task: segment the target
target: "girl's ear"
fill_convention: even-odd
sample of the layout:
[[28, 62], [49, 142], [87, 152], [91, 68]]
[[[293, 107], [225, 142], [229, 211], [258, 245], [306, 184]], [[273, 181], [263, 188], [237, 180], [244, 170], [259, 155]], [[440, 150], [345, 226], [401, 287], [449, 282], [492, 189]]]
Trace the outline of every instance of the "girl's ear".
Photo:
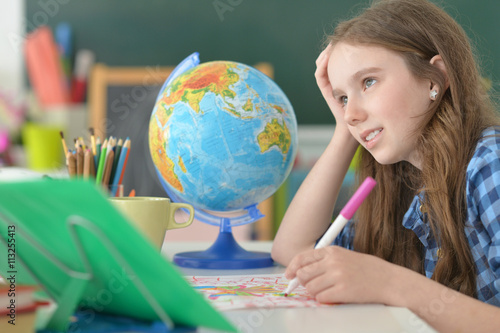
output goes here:
[[[448, 89], [449, 87], [449, 81], [445, 64], [441, 56], [439, 54], [432, 57], [432, 59], [430, 61], [431, 65], [436, 66], [443, 74], [445, 78], [445, 85], [444, 90]], [[433, 89], [433, 87], [430, 88]]]

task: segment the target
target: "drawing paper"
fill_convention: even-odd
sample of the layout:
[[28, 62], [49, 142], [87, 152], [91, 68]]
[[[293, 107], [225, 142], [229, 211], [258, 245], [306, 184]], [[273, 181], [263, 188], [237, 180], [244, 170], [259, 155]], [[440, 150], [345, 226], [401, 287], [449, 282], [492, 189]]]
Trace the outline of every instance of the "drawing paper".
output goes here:
[[188, 281], [192, 284], [194, 288], [200, 292], [219, 310], [229, 310], [266, 307], [270, 308], [279, 307], [327, 307], [332, 305], [318, 303], [306, 290], [302, 285], [295, 289], [293, 293], [284, 298], [284, 294], [289, 282], [282, 274], [266, 274], [268, 275], [248, 276], [243, 275], [223, 276], [187, 276]]

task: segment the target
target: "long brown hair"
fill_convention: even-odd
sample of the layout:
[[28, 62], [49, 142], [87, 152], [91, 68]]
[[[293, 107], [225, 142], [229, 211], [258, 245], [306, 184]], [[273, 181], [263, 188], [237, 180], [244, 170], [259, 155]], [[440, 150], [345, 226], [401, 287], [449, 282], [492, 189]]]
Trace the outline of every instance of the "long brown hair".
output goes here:
[[[414, 232], [403, 227], [402, 220], [415, 195], [424, 190], [424, 206], [427, 212], [427, 220], [440, 248], [440, 255], [432, 279], [471, 296], [476, 296], [476, 272], [473, 257], [464, 231], [467, 214], [465, 182], [466, 169], [483, 130], [489, 126], [498, 124], [492, 104], [483, 87], [470, 44], [464, 31], [450, 16], [437, 6], [425, 0], [383, 0], [375, 2], [358, 17], [339, 24], [330, 38], [329, 43], [345, 42], [378, 45], [397, 52], [403, 56], [408, 67], [416, 78], [429, 80], [440, 87], [437, 99], [425, 115], [418, 131], [417, 149], [422, 161], [421, 170], [404, 161], [390, 165], [379, 165], [367, 150], [362, 149], [357, 176], [358, 182], [368, 176], [374, 177], [379, 184], [358, 211], [354, 243], [354, 248], [361, 252], [373, 254], [389, 261], [423, 273], [423, 247]], [[442, 58], [447, 70], [449, 89], [446, 89], [446, 77], [437, 67], [430, 64], [430, 59], [439, 54]]]

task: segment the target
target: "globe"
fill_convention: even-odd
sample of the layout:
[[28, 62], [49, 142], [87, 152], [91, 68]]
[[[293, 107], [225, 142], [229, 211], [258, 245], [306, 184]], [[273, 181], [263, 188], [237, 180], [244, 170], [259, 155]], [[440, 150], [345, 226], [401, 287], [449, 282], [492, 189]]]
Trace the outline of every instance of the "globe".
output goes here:
[[293, 109], [287, 97], [275, 82], [257, 69], [240, 63], [229, 61], [215, 61], [201, 64], [177, 76], [160, 91], [150, 119], [149, 130], [149, 144], [151, 156], [160, 179], [167, 193], [172, 194], [181, 201], [192, 204], [195, 208], [215, 212], [237, 211], [262, 202], [276, 191], [290, 173], [297, 151], [297, 123]]

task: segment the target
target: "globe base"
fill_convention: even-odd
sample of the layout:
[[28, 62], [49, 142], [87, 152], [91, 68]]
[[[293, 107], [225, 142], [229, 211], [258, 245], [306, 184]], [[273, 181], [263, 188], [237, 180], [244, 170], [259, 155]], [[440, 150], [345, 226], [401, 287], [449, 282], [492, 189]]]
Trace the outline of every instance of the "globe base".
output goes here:
[[231, 231], [223, 230], [222, 227], [217, 239], [211, 247], [204, 251], [184, 252], [175, 254], [172, 261], [179, 266], [188, 268], [211, 269], [249, 269], [269, 267], [275, 265], [269, 253], [263, 252], [253, 252], [243, 249], [236, 241]]

